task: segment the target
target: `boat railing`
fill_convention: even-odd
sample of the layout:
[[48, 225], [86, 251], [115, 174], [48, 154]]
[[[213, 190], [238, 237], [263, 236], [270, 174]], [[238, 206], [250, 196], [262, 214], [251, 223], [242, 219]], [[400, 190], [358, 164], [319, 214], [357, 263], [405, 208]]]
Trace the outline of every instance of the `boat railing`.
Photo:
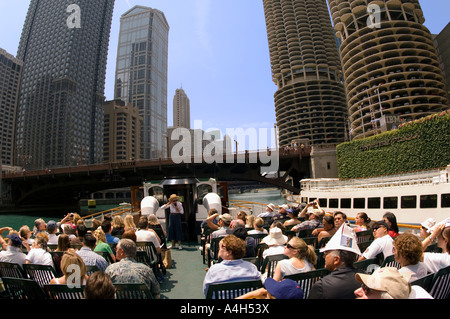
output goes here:
[[265, 212], [267, 204], [266, 203], [262, 203], [240, 200], [229, 200], [229, 207], [228, 209], [234, 220], [236, 218], [238, 213], [241, 211], [243, 211], [250, 215], [258, 216], [260, 214]]
[[140, 213], [140, 211], [134, 211], [132, 205], [123, 205], [118, 207], [117, 207], [102, 211], [101, 211], [88, 215], [82, 217], [88, 227], [91, 227], [94, 219], [102, 220], [104, 215], [109, 215], [113, 217], [131, 214], [135, 215]]
[[367, 178], [343, 180], [335, 178], [325, 179], [307, 179], [301, 180], [301, 189], [307, 191], [322, 191], [359, 189], [364, 188], [368, 189], [401, 186], [447, 183], [448, 181], [448, 173], [446, 169], [433, 169], [435, 170], [420, 171], [412, 173], [383, 176]]

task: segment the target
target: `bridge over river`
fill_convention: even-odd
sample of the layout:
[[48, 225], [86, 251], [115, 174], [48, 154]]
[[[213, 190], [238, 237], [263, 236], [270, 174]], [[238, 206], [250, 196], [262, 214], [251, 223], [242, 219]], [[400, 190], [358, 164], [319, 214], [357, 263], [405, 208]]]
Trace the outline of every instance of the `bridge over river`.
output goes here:
[[[80, 198], [86, 198], [92, 192], [116, 188], [139, 186], [144, 182], [177, 177], [214, 178], [218, 181], [256, 181], [286, 189], [295, 193], [299, 193], [299, 182], [301, 178], [309, 177], [311, 147], [306, 147], [295, 151], [281, 152], [270, 150], [244, 152], [224, 155], [223, 158], [217, 158], [213, 161], [193, 157], [185, 158], [183, 162], [176, 162], [170, 158], [86, 165], [9, 173], [2, 174], [1, 204], [0, 209], [8, 212], [38, 210], [62, 210], [66, 212], [72, 208], [77, 208]], [[288, 176], [292, 177], [294, 183], [287, 181]]]

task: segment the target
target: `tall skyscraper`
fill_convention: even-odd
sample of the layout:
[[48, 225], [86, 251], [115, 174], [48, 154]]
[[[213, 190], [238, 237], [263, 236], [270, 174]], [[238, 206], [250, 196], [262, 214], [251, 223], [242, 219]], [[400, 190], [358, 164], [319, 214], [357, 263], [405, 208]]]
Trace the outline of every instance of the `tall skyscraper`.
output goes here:
[[120, 99], [138, 108], [144, 122], [141, 128], [141, 136], [140, 153], [141, 159], [157, 158], [166, 155], [167, 149], [167, 106], [168, 40], [169, 26], [163, 12], [148, 7], [136, 6], [122, 14], [120, 29], [116, 68], [115, 85], [115, 99]]
[[325, 0], [263, 0], [273, 79], [278, 88], [275, 94], [276, 117], [279, 133], [279, 146], [283, 147], [299, 140], [307, 140], [314, 145], [325, 143], [337, 143], [344, 142], [346, 109], [345, 92], [343, 85], [340, 81], [341, 68], [336, 46], [335, 35], [332, 28], [327, 6]]
[[430, 32], [423, 24], [425, 20], [418, 0], [387, 1], [328, 0], [335, 30], [342, 41], [340, 52], [348, 102], [349, 118], [353, 138], [360, 138], [370, 136], [379, 132], [377, 122], [385, 117], [399, 117], [404, 120], [413, 120], [439, 111], [447, 107], [447, 101], [443, 78], [436, 52]]
[[14, 136], [14, 127], [19, 94], [19, 90], [23, 66], [23, 62], [7, 52], [0, 48], [0, 121], [1, 125], [0, 136], [0, 164], [7, 165], [13, 165]]
[[102, 161], [103, 145], [103, 107], [107, 52], [114, 4], [114, 0], [80, 0], [76, 1], [70, 0], [31, 0], [21, 37], [18, 52], [18, 58], [24, 61], [23, 74], [17, 118], [16, 135], [16, 156], [27, 159], [29, 163], [27, 167], [38, 169], [60, 166], [71, 166], [80, 163], [98, 163]]
[[189, 99], [184, 90], [181, 88], [176, 90], [173, 100], [173, 127], [181, 127], [190, 129], [190, 103]]

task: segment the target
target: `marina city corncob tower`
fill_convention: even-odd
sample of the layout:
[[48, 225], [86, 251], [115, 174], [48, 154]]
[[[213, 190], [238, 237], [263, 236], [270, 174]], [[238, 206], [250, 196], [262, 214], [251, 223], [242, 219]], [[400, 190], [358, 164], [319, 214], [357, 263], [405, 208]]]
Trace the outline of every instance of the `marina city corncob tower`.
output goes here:
[[442, 110], [448, 107], [442, 74], [430, 31], [422, 24], [425, 20], [418, 0], [404, 1], [395, 0], [385, 1], [351, 0], [328, 0], [336, 35], [341, 39], [340, 54], [346, 89], [351, 133], [354, 138], [361, 138], [379, 133], [377, 122], [385, 115], [396, 116], [404, 121], [417, 119]]
[[325, 143], [330, 144], [343, 142], [345, 134], [345, 120], [347, 112], [344, 87], [339, 80], [341, 72], [336, 41], [325, 0], [263, 0], [273, 79], [278, 88], [275, 94], [276, 119], [279, 131], [279, 146], [283, 147], [299, 140], [308, 140], [312, 145]]

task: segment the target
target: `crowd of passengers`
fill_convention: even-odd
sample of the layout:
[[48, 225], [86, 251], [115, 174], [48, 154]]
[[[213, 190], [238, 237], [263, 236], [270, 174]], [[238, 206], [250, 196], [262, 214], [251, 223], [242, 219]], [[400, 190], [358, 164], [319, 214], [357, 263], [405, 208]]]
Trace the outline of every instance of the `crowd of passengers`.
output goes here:
[[[212, 211], [203, 226], [209, 238], [222, 238], [219, 245], [218, 260], [208, 267], [203, 284], [203, 291], [206, 296], [210, 284], [259, 279], [263, 281], [265, 287], [240, 297], [243, 298], [287, 298], [286, 290], [292, 289], [289, 298], [305, 298], [304, 293], [294, 281], [284, 277], [317, 269], [320, 253], [325, 262], [319, 267], [327, 269], [328, 274], [313, 284], [306, 298], [314, 299], [433, 299], [425, 289], [411, 283], [429, 274], [450, 266], [450, 219], [437, 222], [430, 217], [421, 224], [420, 234], [416, 235], [408, 231], [400, 233], [395, 215], [389, 212], [385, 213], [382, 220], [372, 221], [365, 212], [358, 213], [353, 223], [349, 222], [343, 212], [325, 212], [317, 201], [294, 206], [282, 205], [278, 209], [272, 204], [267, 205], [266, 210], [257, 216], [249, 215], [241, 211], [234, 220], [229, 214], [218, 215], [216, 211]], [[377, 267], [371, 274], [353, 266], [355, 262], [376, 258], [386, 258], [393, 255], [400, 267]], [[267, 278], [266, 269], [260, 269], [247, 258], [254, 257], [262, 250], [258, 257], [264, 260], [267, 256], [284, 254], [286, 258], [278, 261], [273, 275]], [[373, 237], [362, 252], [358, 245], [358, 232], [372, 233]], [[307, 244], [304, 236], [317, 238], [317, 243], [324, 242], [319, 250]], [[255, 238], [249, 234], [265, 234], [259, 246], [255, 246]], [[432, 244], [436, 248], [428, 251]]]
[[[360, 298], [411, 299], [432, 298], [429, 293], [417, 286], [412, 286], [411, 282], [450, 266], [450, 219], [437, 222], [430, 218], [423, 222], [419, 237], [407, 231], [400, 234], [394, 214], [387, 212], [380, 221], [372, 221], [363, 211], [356, 216], [354, 224], [350, 224], [343, 212], [327, 213], [315, 202], [295, 206], [283, 205], [277, 208], [274, 204], [267, 205], [265, 212], [256, 216], [240, 212], [235, 219], [228, 213], [219, 215], [214, 209], [209, 212], [209, 216], [201, 226], [207, 242], [214, 238], [220, 238], [218, 260], [206, 269], [203, 285], [205, 297], [211, 284], [245, 280], [261, 279], [264, 287], [243, 295], [238, 298], [269, 298], [284, 299], [305, 298], [304, 293], [297, 283], [284, 277], [298, 273], [315, 270], [318, 262], [318, 251], [299, 236], [304, 231], [325, 243], [320, 250], [324, 261], [323, 266], [329, 273], [314, 284], [306, 297], [313, 299], [349, 299]], [[67, 280], [73, 273], [73, 264], [80, 269], [80, 283], [85, 286], [85, 297], [89, 299], [109, 299], [115, 296], [114, 283], [125, 283], [136, 282], [145, 283], [155, 298], [159, 298], [160, 290], [159, 278], [149, 266], [136, 261], [137, 242], [153, 242], [159, 253], [166, 248], [164, 229], [155, 215], [141, 216], [136, 224], [132, 215], [111, 217], [106, 214], [102, 221], [95, 220], [91, 228], [87, 228], [83, 219], [77, 214], [70, 213], [59, 221], [37, 219], [32, 230], [26, 225], [17, 230], [7, 227], [0, 228], [0, 262], [16, 263], [22, 265], [27, 263], [49, 265], [57, 269], [60, 276], [51, 280], [48, 284], [67, 284]], [[269, 276], [246, 258], [256, 256], [258, 247], [252, 234], [264, 234], [261, 243], [265, 245], [261, 257], [284, 254], [287, 258], [278, 261], [273, 275]], [[379, 268], [370, 275], [353, 267], [355, 262], [374, 258], [381, 255], [385, 258], [394, 255], [401, 268]], [[373, 235], [373, 240], [364, 251], [359, 251], [357, 232], [370, 231]], [[65, 252], [60, 260], [52, 257], [50, 246], [56, 251]], [[99, 270], [88, 277], [85, 266], [96, 266]], [[426, 252], [429, 245], [436, 245], [441, 252]], [[105, 252], [110, 258], [110, 263], [97, 252]], [[204, 253], [209, 252], [207, 243]], [[164, 234], [159, 237], [157, 230]]]

